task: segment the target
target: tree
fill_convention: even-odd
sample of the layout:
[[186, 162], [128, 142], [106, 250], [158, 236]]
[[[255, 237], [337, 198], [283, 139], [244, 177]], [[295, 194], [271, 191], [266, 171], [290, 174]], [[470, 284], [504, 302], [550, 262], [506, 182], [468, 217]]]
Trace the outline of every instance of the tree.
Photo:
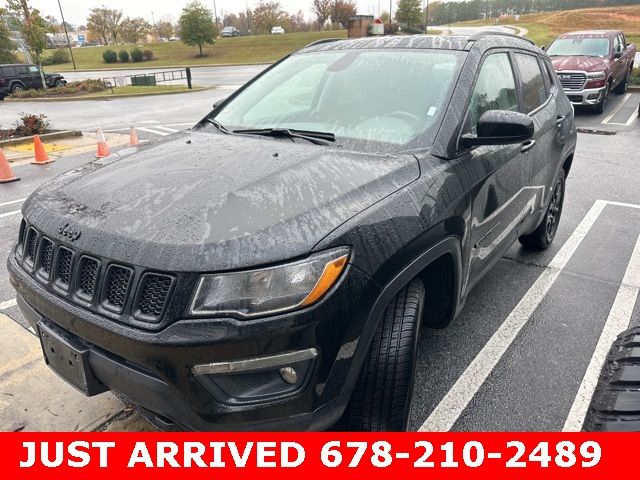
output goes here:
[[173, 17], [169, 16], [163, 16], [156, 24], [155, 29], [155, 33], [157, 37], [162, 38], [170, 38], [174, 35], [176, 30]]
[[13, 52], [15, 48], [15, 44], [11, 38], [10, 32], [1, 20], [0, 22], [0, 63], [13, 63], [17, 61], [15, 54]]
[[260, 0], [253, 12], [252, 18], [253, 28], [256, 33], [269, 33], [274, 26], [282, 26], [287, 18], [287, 15], [279, 2]]
[[46, 89], [46, 83], [42, 67], [42, 54], [47, 47], [47, 33], [54, 33], [50, 24], [45, 20], [37, 9], [30, 8], [28, 4], [28, 0], [6, 0], [6, 11], [13, 19], [12, 24], [17, 25], [30, 52], [34, 56], [36, 64], [39, 66], [40, 74], [43, 88]]
[[149, 31], [151, 27], [145, 19], [141, 18], [133, 18], [127, 17], [121, 22], [119, 29], [122, 40], [126, 43], [137, 43], [139, 39], [145, 36]]
[[194, 0], [183, 9], [179, 22], [182, 42], [191, 46], [198, 46], [199, 50], [199, 56], [203, 57], [203, 52], [202, 48], [204, 43], [212, 45], [215, 43], [215, 38], [217, 33], [212, 16], [212, 12], [201, 4], [199, 0]]
[[334, 0], [313, 0], [312, 5], [312, 10], [317, 17], [317, 21], [320, 26], [320, 29], [323, 30], [324, 26], [331, 15], [333, 7]]
[[422, 15], [421, 0], [399, 0], [396, 12], [396, 19], [399, 23], [406, 24], [407, 27], [412, 27], [422, 23]]
[[388, 11], [382, 11], [379, 17], [381, 21], [385, 24], [387, 24], [391, 23], [391, 19], [390, 14]]
[[107, 8], [94, 8], [90, 10], [90, 14], [87, 20], [87, 29], [92, 32], [95, 37], [99, 38], [102, 44], [117, 43], [120, 32], [120, 26], [123, 16], [122, 10], [111, 9]]
[[349, 18], [357, 14], [357, 6], [353, 1], [349, 0], [334, 0], [331, 13], [331, 18], [334, 23], [340, 23], [344, 29], [348, 24]]
[[305, 32], [309, 31], [311, 27], [309, 23], [305, 19], [304, 11], [300, 10], [296, 13], [291, 15], [289, 19], [289, 25], [290, 31], [295, 32]]

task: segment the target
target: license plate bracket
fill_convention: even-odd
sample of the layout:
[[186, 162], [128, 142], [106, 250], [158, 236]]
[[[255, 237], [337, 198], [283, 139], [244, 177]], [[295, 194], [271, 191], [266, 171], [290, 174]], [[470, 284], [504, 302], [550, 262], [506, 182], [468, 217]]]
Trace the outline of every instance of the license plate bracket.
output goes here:
[[87, 396], [93, 396], [109, 390], [97, 380], [91, 368], [89, 360], [90, 349], [80, 339], [51, 323], [41, 320], [37, 325], [37, 330], [46, 364], [57, 374], [78, 390]]

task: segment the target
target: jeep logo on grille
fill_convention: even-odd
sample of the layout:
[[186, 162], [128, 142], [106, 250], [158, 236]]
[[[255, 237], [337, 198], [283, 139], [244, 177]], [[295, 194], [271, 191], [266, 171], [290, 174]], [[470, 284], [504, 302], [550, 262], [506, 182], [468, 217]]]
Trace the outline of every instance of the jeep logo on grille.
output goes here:
[[73, 242], [80, 238], [81, 234], [81, 230], [70, 227], [68, 223], [61, 227], [59, 229], [59, 233], [63, 236], [67, 237], [71, 242]]
[[564, 75], [560, 75], [560, 79], [563, 80], [569, 80], [571, 79], [571, 75], [567, 74], [562, 74]]

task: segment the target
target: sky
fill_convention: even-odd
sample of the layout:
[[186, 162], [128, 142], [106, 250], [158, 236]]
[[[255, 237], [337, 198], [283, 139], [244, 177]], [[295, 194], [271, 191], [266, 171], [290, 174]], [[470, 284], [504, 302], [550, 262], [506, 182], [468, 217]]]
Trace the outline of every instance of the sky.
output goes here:
[[[104, 5], [108, 7], [123, 10], [125, 16], [138, 17], [143, 17], [151, 23], [153, 19], [151, 14], [157, 20], [166, 15], [171, 15], [176, 21], [183, 7], [189, 1], [183, 0], [60, 0], [66, 20], [73, 25], [85, 24], [90, 9]], [[356, 0], [359, 8], [359, 14], [378, 14], [380, 7], [384, 12], [389, 10], [389, 0]], [[51, 15], [59, 19], [60, 13], [57, 0], [28, 0], [31, 6], [38, 9], [45, 15]], [[219, 17], [223, 13], [236, 13], [245, 9], [245, 0], [215, 0]], [[311, 7], [311, 0], [279, 0], [286, 10], [292, 12], [303, 10], [308, 19], [312, 18]], [[208, 7], [213, 9], [213, 0], [200, 0]], [[259, 0], [247, 0], [250, 8]], [[392, 0], [394, 4], [395, 9], [396, 0]]]

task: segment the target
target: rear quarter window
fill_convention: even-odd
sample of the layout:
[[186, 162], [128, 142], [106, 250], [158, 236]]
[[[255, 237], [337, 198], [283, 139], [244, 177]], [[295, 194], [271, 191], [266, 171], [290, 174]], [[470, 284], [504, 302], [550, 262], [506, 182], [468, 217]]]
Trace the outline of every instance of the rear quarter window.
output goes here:
[[16, 72], [14, 67], [2, 67], [2, 72], [3, 76], [7, 77], [16, 76]]
[[20, 66], [15, 68], [18, 75], [26, 75], [28, 72], [26, 66]]
[[523, 104], [522, 107], [524, 113], [528, 114], [540, 107], [548, 99], [547, 91], [544, 78], [540, 69], [540, 65], [536, 56], [525, 54], [517, 53], [514, 55], [516, 64], [520, 73], [522, 83], [521, 87]]

